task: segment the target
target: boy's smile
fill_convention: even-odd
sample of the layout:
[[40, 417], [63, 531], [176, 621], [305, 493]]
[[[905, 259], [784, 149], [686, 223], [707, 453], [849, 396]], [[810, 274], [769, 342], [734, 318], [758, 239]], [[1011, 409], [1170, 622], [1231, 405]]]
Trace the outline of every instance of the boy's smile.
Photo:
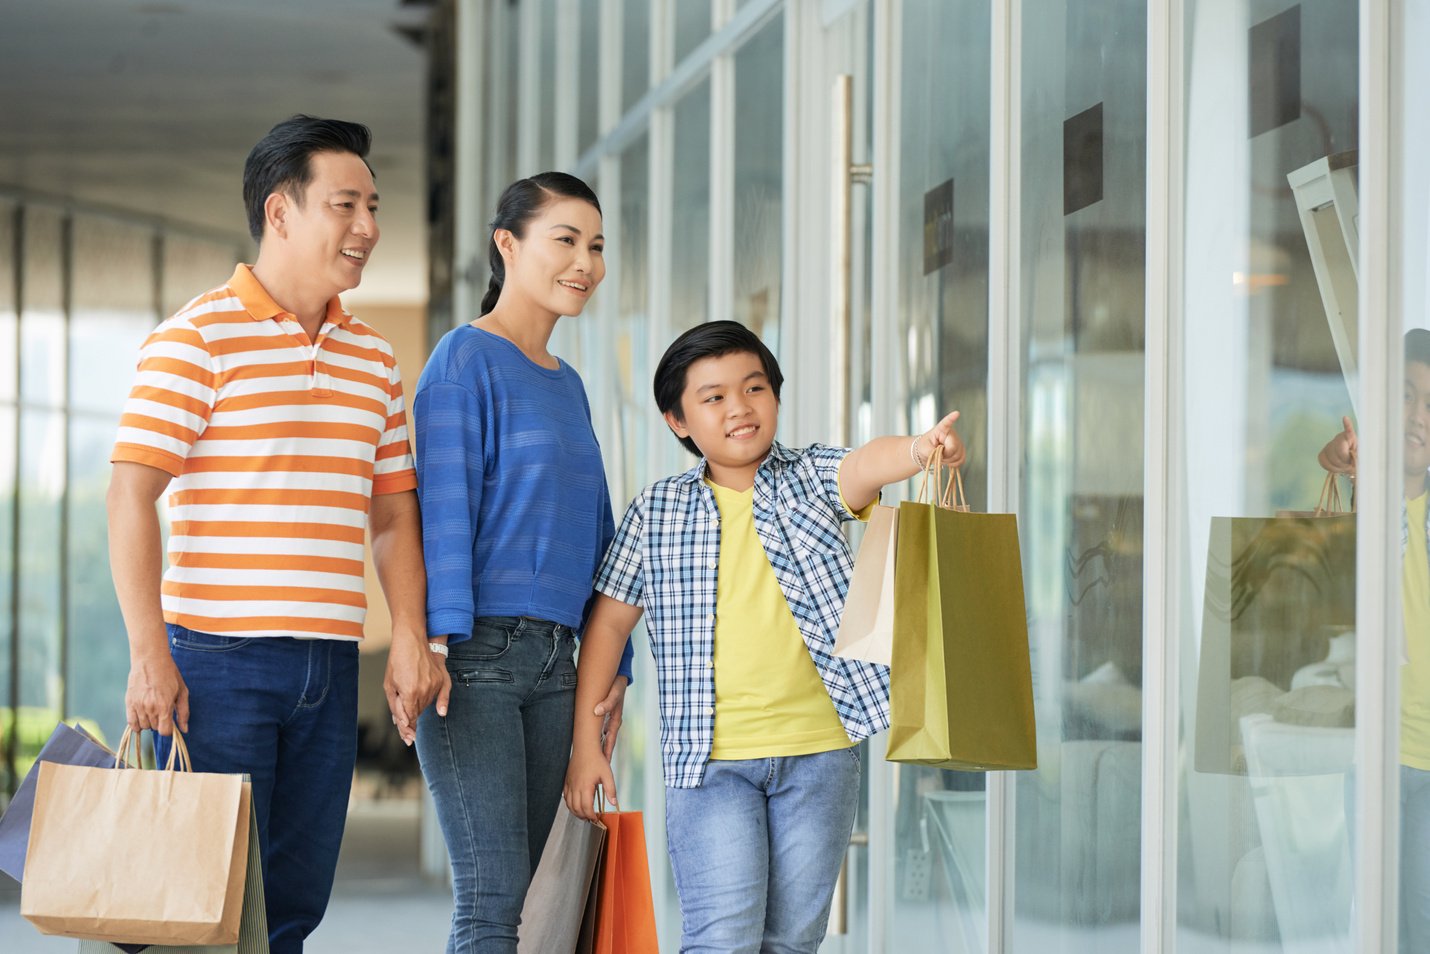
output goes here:
[[690, 437], [706, 458], [711, 479], [722, 486], [743, 491], [752, 485], [755, 472], [768, 454], [774, 439], [779, 407], [760, 358], [750, 352], [734, 352], [700, 359], [689, 365], [680, 403], [681, 414], [666, 412], [665, 420], [678, 437]]

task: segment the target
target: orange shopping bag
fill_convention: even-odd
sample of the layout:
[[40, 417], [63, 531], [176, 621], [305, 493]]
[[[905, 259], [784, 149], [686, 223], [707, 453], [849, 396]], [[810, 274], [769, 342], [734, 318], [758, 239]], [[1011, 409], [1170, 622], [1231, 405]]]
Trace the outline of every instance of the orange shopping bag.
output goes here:
[[658, 954], [657, 936], [642, 814], [638, 811], [602, 813], [601, 818], [607, 829], [606, 846], [598, 875], [599, 891], [594, 920], [591, 950], [596, 954]]

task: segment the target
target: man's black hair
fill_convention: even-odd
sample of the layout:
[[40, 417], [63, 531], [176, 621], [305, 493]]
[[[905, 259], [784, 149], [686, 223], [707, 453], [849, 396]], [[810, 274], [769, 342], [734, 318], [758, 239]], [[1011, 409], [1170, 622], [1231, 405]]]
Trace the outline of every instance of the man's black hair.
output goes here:
[[[662, 414], [670, 412], [683, 422], [685, 417], [681, 402], [690, 365], [702, 359], [737, 353], [749, 353], [759, 358], [775, 398], [779, 400], [783, 376], [775, 356], [755, 333], [736, 321], [719, 320], [700, 324], [681, 334], [668, 348], [658, 363], [654, 377], [654, 394], [657, 405]], [[702, 456], [698, 447], [689, 436], [679, 439], [680, 443], [695, 456]]]
[[311, 156], [321, 152], [353, 153], [365, 161], [371, 145], [371, 132], [367, 126], [353, 122], [320, 118], [299, 114], [277, 124], [251, 150], [245, 163], [243, 182], [243, 196], [250, 234], [257, 243], [262, 241], [265, 218], [264, 206], [269, 196], [280, 190], [302, 205], [306, 188], [312, 179]]

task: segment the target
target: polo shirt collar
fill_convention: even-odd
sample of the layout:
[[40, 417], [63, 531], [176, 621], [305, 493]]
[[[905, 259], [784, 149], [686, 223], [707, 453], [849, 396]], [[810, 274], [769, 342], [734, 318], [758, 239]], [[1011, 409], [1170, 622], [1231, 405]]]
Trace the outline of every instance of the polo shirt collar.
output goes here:
[[[256, 322], [279, 318], [289, 313], [278, 304], [252, 273], [251, 266], [239, 262], [227, 285], [239, 299], [245, 309]], [[345, 325], [352, 316], [342, 308], [339, 296], [334, 296], [327, 304], [325, 322], [337, 326]]]

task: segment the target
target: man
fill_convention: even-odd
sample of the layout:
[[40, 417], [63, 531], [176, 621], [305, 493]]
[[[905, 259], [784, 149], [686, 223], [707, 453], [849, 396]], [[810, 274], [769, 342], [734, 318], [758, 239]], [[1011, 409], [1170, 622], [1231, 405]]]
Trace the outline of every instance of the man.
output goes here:
[[[425, 585], [415, 484], [398, 369], [387, 341], [341, 308], [338, 294], [357, 286], [379, 237], [375, 183], [366, 159], [371, 133], [359, 124], [297, 116], [276, 125], [251, 151], [244, 169], [244, 202], [259, 254], [253, 267], [239, 264], [228, 282], [196, 298], [156, 330], [145, 343], [115, 447], [108, 499], [111, 570], [128, 633], [131, 663], [125, 706], [130, 727], [157, 729], [162, 759], [174, 725], [184, 732], [195, 770], [250, 774], [265, 871], [268, 924], [273, 954], [297, 953], [326, 910], [342, 835], [356, 749], [357, 653], [364, 615], [363, 541], [367, 528], [380, 581], [392, 612], [393, 636], [384, 689], [403, 741], [412, 744], [417, 715], [434, 699], [444, 715], [450, 686], [445, 667], [428, 649], [424, 619]], [[156, 500], [170, 489], [170, 568], [163, 574]]]

